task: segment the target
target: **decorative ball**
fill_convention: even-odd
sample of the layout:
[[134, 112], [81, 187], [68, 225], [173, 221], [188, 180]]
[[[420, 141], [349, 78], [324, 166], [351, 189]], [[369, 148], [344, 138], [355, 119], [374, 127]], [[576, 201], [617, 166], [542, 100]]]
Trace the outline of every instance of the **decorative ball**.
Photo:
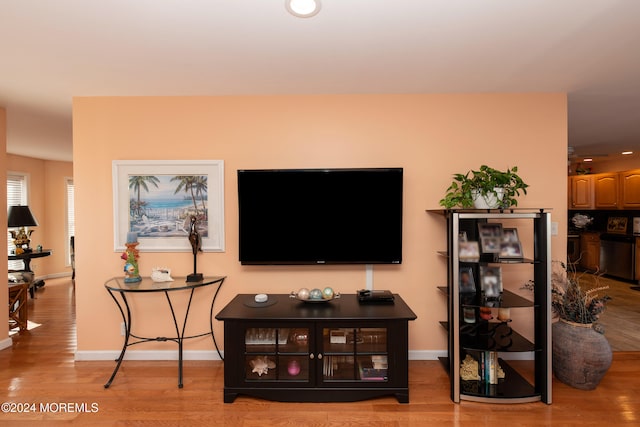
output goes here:
[[334, 295], [334, 292], [332, 288], [330, 287], [325, 287], [322, 292], [323, 298], [326, 299], [332, 299]]
[[317, 288], [313, 288], [309, 293], [309, 299], [315, 300], [319, 300], [323, 299], [323, 295], [321, 290]]
[[288, 363], [288, 367], [287, 367], [289, 375], [293, 376], [297, 376], [300, 373], [301, 369], [299, 362], [296, 360], [292, 360]]
[[492, 313], [491, 308], [485, 307], [481, 307], [479, 311], [480, 318], [486, 320], [491, 320], [492, 318]]
[[309, 299], [310, 293], [308, 289], [306, 288], [300, 288], [297, 293], [297, 297], [301, 300], [305, 300]]

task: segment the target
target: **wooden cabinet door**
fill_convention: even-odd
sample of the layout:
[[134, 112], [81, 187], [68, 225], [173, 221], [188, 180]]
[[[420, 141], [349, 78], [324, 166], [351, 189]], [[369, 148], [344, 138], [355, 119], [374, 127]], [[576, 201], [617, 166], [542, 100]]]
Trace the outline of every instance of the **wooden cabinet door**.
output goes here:
[[600, 239], [598, 233], [583, 233], [581, 236], [581, 257], [580, 264], [583, 268], [594, 271], [599, 270], [600, 258]]
[[636, 209], [640, 208], [640, 169], [636, 170], [633, 170], [620, 173], [621, 195], [621, 202], [623, 207]]
[[618, 188], [619, 178], [617, 173], [605, 173], [603, 174], [598, 174], [593, 177], [594, 181], [594, 204], [595, 208], [618, 209]]
[[588, 175], [577, 175], [571, 177], [571, 194], [572, 198], [571, 205], [571, 209], [591, 209], [594, 207], [593, 200], [593, 183], [592, 176]]

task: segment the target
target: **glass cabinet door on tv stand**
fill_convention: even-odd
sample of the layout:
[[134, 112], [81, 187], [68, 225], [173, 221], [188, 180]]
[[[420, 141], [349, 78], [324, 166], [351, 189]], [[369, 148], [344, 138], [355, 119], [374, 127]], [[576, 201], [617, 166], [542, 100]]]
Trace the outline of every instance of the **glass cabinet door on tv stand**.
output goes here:
[[[443, 216], [446, 222], [447, 236], [447, 250], [440, 253], [447, 262], [447, 285], [438, 287], [447, 302], [447, 320], [440, 322], [447, 334], [447, 357], [440, 358], [450, 377], [451, 399], [456, 403], [462, 400], [486, 402], [516, 403], [540, 401], [551, 404], [551, 383], [550, 238], [550, 214], [544, 210], [512, 209], [508, 211], [478, 210], [465, 210], [429, 211]], [[518, 255], [487, 251], [492, 249], [483, 244], [481, 235], [484, 230], [498, 223], [501, 234], [502, 223], [515, 228], [523, 243]], [[492, 277], [497, 271], [501, 290], [495, 294], [487, 291]], [[478, 247], [461, 257], [461, 247], [473, 247], [477, 241]], [[473, 278], [473, 288], [466, 288], [466, 274]], [[522, 289], [526, 283], [534, 287], [532, 292]], [[522, 276], [526, 276], [526, 280], [520, 281]]]
[[[388, 373], [387, 328], [383, 326], [379, 327], [362, 327], [339, 325], [315, 329], [314, 325], [297, 324], [293, 327], [250, 327], [245, 330], [244, 362], [245, 370], [244, 384], [256, 386], [277, 381], [284, 383], [295, 382], [299, 386], [305, 384], [309, 386], [326, 385], [333, 383], [356, 382], [365, 381], [369, 383], [388, 382]], [[314, 345], [318, 336], [320, 344]]]

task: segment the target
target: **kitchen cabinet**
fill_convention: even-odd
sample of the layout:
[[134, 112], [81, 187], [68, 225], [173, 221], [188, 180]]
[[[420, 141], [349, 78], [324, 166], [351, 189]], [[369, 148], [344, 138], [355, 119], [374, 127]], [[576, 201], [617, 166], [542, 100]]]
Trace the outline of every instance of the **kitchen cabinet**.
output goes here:
[[618, 173], [601, 173], [593, 176], [594, 197], [594, 207], [597, 209], [618, 209], [619, 207], [618, 199], [619, 195], [619, 177]]
[[577, 175], [569, 177], [571, 184], [571, 209], [594, 209], [593, 181], [593, 175]]
[[568, 197], [569, 209], [640, 209], [640, 169], [636, 169], [622, 172], [603, 173], [591, 175], [576, 175], [568, 177]]
[[623, 172], [620, 172], [621, 202], [622, 207], [628, 209], [640, 209], [640, 169], [637, 169]]
[[581, 251], [580, 266], [586, 269], [595, 271], [599, 270], [600, 262], [600, 234], [596, 232], [585, 232], [581, 234]]

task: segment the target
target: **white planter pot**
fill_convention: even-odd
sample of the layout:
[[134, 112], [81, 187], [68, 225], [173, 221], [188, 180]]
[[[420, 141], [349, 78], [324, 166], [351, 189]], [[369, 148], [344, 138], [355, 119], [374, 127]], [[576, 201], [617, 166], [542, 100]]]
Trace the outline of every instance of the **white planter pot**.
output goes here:
[[481, 195], [480, 192], [472, 190], [472, 196], [475, 209], [494, 209], [499, 208], [504, 195], [504, 188], [494, 188], [494, 192], [490, 192], [485, 195]]

